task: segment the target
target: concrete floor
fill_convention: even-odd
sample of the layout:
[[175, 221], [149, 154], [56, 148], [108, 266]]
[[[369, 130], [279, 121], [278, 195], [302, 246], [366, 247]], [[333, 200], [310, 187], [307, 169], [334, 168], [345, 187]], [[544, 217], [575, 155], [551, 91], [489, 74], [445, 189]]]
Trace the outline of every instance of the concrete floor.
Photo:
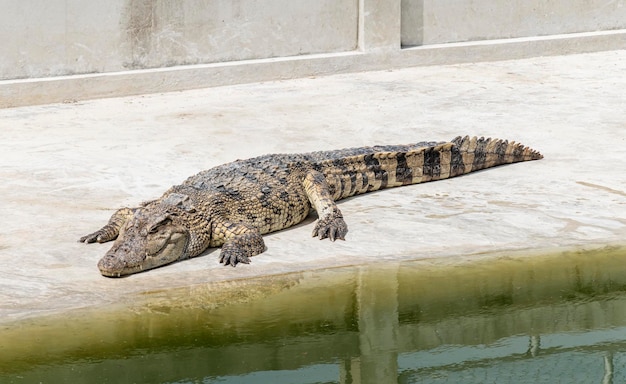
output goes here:
[[[443, 258], [451, 262], [522, 250], [534, 253], [562, 247], [584, 247], [626, 242], [626, 50], [501, 62], [415, 68], [233, 86], [192, 91], [0, 110], [0, 178], [0, 215], [0, 322], [88, 306], [109, 305], [145, 292], [211, 281], [222, 281], [369, 262]], [[448, 140], [459, 134], [494, 136], [519, 141], [542, 152], [546, 159], [493, 169], [450, 180], [383, 191], [340, 202], [350, 230], [347, 241], [333, 243], [310, 238], [312, 218], [300, 226], [266, 236], [267, 252], [234, 269], [217, 263], [218, 251], [210, 250], [203, 256], [123, 279], [102, 278], [95, 264], [111, 245], [87, 245], [76, 242], [79, 237], [102, 226], [117, 207], [132, 206], [155, 197], [198, 171], [232, 160], [274, 152], [297, 152], [376, 144], [397, 144], [428, 140]]]

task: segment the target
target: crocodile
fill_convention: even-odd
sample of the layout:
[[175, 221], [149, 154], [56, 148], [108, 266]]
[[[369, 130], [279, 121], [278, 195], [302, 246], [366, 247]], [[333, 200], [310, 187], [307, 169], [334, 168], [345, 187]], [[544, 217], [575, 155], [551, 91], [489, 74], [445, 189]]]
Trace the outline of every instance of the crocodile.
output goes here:
[[448, 142], [421, 142], [413, 144], [363, 147], [295, 154], [271, 154], [244, 160], [238, 160], [203, 171], [172, 187], [158, 199], [145, 202], [134, 208], [122, 208], [116, 211], [104, 227], [79, 239], [80, 243], [102, 243], [115, 240], [111, 248], [97, 264], [101, 274], [110, 277], [118, 277], [143, 271], [200, 255], [208, 248], [221, 247], [219, 261], [225, 265], [235, 266], [239, 263], [249, 263], [251, 257], [266, 251], [262, 235], [290, 227], [304, 220], [312, 209], [317, 212], [318, 218], [311, 236], [329, 240], [345, 239], [348, 229], [336, 201], [352, 196], [382, 189], [444, 179], [503, 164], [541, 159], [542, 155], [537, 151], [518, 143], [499, 139], [459, 136]]

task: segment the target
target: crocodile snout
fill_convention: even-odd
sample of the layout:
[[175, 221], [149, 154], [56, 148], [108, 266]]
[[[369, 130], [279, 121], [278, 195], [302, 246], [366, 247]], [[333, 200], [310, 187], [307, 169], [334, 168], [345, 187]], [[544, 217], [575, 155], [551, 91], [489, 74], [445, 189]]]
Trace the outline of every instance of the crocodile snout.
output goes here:
[[109, 277], [120, 277], [126, 266], [126, 263], [112, 252], [108, 252], [98, 263], [98, 267], [102, 275]]

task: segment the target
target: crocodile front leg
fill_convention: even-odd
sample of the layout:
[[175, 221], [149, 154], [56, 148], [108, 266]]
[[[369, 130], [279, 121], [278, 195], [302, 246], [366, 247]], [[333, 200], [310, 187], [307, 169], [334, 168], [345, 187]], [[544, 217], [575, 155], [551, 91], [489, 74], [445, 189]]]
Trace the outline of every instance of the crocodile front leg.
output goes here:
[[260, 232], [257, 228], [243, 223], [238, 223], [222, 222], [215, 225], [213, 232], [214, 240], [223, 239], [223, 243], [220, 254], [220, 263], [226, 265], [230, 265], [234, 267], [239, 263], [250, 264], [250, 257], [257, 255], [265, 251], [265, 245]]
[[114, 213], [107, 224], [97, 231], [79, 238], [79, 242], [90, 243], [99, 242], [97, 243], [102, 243], [114, 240], [118, 237], [120, 229], [126, 222], [128, 220], [133, 216], [134, 210], [129, 208], [121, 208]]
[[312, 236], [322, 239], [329, 238], [332, 242], [336, 239], [344, 240], [348, 230], [347, 226], [340, 211], [332, 197], [324, 175], [317, 171], [309, 171], [306, 176], [303, 183], [306, 193], [312, 205], [317, 212], [319, 218], [313, 230]]

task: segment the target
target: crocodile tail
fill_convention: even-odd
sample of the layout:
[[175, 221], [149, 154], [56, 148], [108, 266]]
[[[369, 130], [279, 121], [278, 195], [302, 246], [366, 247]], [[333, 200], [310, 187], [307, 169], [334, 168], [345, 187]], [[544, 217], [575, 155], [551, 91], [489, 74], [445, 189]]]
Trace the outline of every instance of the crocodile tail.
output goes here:
[[543, 157], [539, 152], [514, 141], [510, 142], [506, 140], [487, 138], [479, 137], [481, 138], [465, 136], [465, 137], [458, 136], [450, 142], [455, 146], [451, 148], [450, 155], [450, 177], [467, 173], [504, 164], [526, 161], [542, 159]]
[[423, 143], [407, 146], [372, 147], [371, 151], [382, 147], [383, 151], [349, 156], [338, 159], [325, 160], [318, 163], [320, 171], [324, 174], [334, 200], [381, 189], [444, 179], [499, 165], [529, 160], [541, 159], [542, 155], [535, 151], [520, 144], [497, 139], [489, 139], [465, 136], [456, 138], [450, 142], [430, 143]]

